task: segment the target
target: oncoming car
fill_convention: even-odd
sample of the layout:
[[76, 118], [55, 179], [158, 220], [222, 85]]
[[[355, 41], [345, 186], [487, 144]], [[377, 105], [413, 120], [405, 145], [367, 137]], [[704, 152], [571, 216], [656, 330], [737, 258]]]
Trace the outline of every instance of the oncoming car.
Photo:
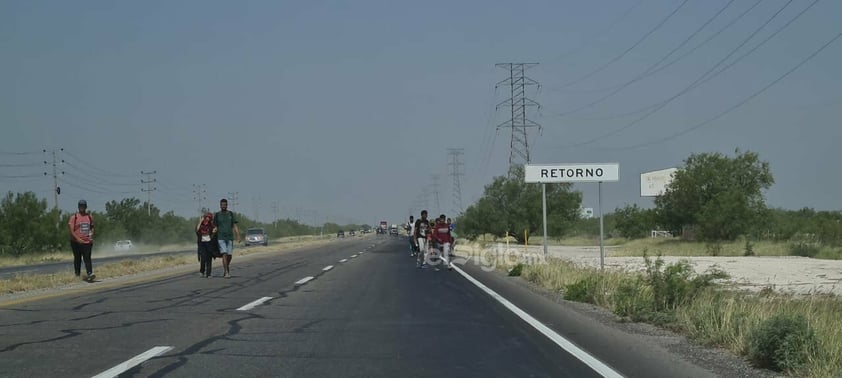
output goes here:
[[129, 251], [133, 249], [134, 248], [133, 244], [131, 240], [120, 240], [115, 243], [114, 248], [115, 251]]
[[255, 245], [259, 245], [268, 246], [268, 236], [265, 232], [263, 228], [251, 228], [247, 230], [245, 240], [245, 246]]

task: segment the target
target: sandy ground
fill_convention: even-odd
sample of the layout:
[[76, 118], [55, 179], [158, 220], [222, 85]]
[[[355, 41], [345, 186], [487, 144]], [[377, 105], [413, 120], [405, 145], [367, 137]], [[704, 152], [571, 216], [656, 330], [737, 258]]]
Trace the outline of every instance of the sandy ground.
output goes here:
[[[687, 259], [697, 272], [701, 273], [714, 266], [728, 273], [731, 278], [725, 281], [737, 288], [754, 291], [758, 291], [767, 287], [780, 292], [796, 294], [829, 294], [842, 295], [842, 260], [826, 260], [796, 257], [679, 257], [664, 256], [663, 259], [667, 264]], [[595, 267], [600, 267], [600, 247], [578, 247], [552, 246], [547, 248], [550, 256], [569, 260], [575, 263]], [[621, 269], [633, 271], [645, 271], [645, 265], [642, 257], [611, 257], [611, 247], [605, 247], [605, 269]], [[541, 246], [529, 246], [529, 255], [541, 256], [544, 252]], [[524, 251], [524, 246], [517, 246], [520, 251]], [[502, 245], [503, 251], [506, 245]]]

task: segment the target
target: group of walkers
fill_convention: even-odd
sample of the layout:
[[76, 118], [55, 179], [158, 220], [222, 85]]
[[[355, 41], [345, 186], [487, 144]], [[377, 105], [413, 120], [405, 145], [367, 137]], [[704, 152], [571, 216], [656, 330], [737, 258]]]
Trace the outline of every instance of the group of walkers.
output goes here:
[[196, 227], [198, 250], [198, 258], [200, 265], [199, 275], [205, 278], [211, 278], [213, 259], [217, 257], [221, 258], [225, 278], [230, 278], [230, 265], [233, 255], [235, 237], [238, 244], [240, 240], [240, 234], [237, 220], [233, 212], [229, 211], [227, 199], [223, 198], [220, 202], [220, 211], [215, 213], [206, 212]]
[[449, 270], [453, 269], [451, 258], [451, 253], [454, 240], [452, 233], [453, 226], [451, 220], [443, 214], [433, 221], [428, 220], [428, 214], [427, 210], [422, 210], [419, 219], [415, 220], [414, 216], [410, 216], [407, 231], [410, 241], [410, 255], [416, 257], [416, 268], [423, 269], [433, 266], [436, 271], [440, 270], [438, 265], [443, 265]]
[[[223, 198], [220, 202], [220, 211], [213, 213], [208, 212], [204, 214], [195, 228], [198, 246], [198, 258], [200, 265], [199, 275], [206, 278], [211, 277], [213, 259], [217, 257], [222, 258], [223, 278], [230, 278], [230, 264], [232, 259], [235, 239], [238, 244], [241, 239], [237, 220], [233, 212], [229, 211], [227, 199]], [[79, 200], [78, 205], [78, 211], [69, 218], [68, 225], [71, 247], [74, 257], [74, 270], [76, 277], [81, 277], [81, 267], [84, 260], [86, 274], [83, 279], [90, 282], [95, 280], [91, 255], [94, 237], [94, 218], [87, 210], [87, 204], [86, 200]]]

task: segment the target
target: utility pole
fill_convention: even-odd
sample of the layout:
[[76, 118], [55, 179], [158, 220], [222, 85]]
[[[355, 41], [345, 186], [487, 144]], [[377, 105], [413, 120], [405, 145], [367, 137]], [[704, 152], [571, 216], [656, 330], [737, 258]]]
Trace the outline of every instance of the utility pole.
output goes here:
[[[56, 149], [51, 149], [52, 161], [52, 174], [54, 186], [53, 188], [54, 200], [54, 211], [59, 209], [58, 201], [58, 197], [60, 194], [60, 188], [58, 184], [58, 177], [59, 173], [63, 175], [64, 171], [59, 172], [58, 167], [59, 161], [62, 165], [64, 162], [63, 158], [60, 160], [57, 158]], [[48, 166], [50, 164], [46, 159], [44, 162], [45, 166]], [[46, 154], [48, 150], [43, 149], [44, 154]], [[49, 172], [44, 172], [44, 175], [47, 176]], [[60, 148], [59, 151], [63, 152], [63, 148]]]
[[259, 217], [259, 212], [260, 204], [262, 201], [260, 196], [256, 197], [252, 197], [252, 200], [254, 208], [254, 217], [255, 215], [254, 221], [256, 222], [260, 222]]
[[462, 171], [463, 163], [459, 161], [459, 157], [464, 154], [464, 148], [449, 148], [448, 153], [452, 160], [448, 164], [451, 169], [450, 175], [452, 179], [453, 190], [452, 195], [452, 206], [451, 211], [453, 216], [454, 216], [462, 211], [460, 177], [464, 174]]
[[157, 182], [157, 178], [152, 178], [152, 174], [153, 175], [157, 173], [154, 169], [153, 171], [143, 171], [139, 172], [143, 175], [146, 175], [146, 180], [142, 179], [140, 183], [147, 184], [147, 189], [141, 188], [141, 191], [147, 193], [147, 202], [148, 216], [152, 217], [151, 216], [151, 192], [157, 190], [157, 188], [152, 186], [153, 183]]
[[277, 225], [279, 216], [279, 206], [278, 201], [273, 201], [272, 205], [272, 209], [274, 216], [273, 222], [274, 228], [275, 229], [277, 229]]
[[506, 104], [511, 110], [511, 119], [498, 125], [496, 129], [505, 128], [511, 128], [512, 133], [510, 147], [509, 170], [515, 165], [530, 163], [527, 128], [536, 127], [541, 131], [541, 126], [527, 117], [527, 108], [532, 106], [540, 108], [538, 103], [526, 97], [526, 86], [540, 85], [532, 79], [525, 76], [526, 70], [539, 64], [537, 63], [499, 63], [495, 66], [509, 71], [509, 77], [497, 83], [494, 88], [504, 85], [510, 87], [510, 97], [497, 105], [496, 110]]
[[439, 182], [440, 176], [436, 174], [430, 176], [433, 182], [435, 205], [436, 203], [436, 212], [441, 211], [440, 203], [439, 198]]
[[193, 196], [194, 194], [193, 200], [197, 201], [198, 207], [200, 214], [204, 213], [205, 209], [203, 206], [203, 202], [207, 199], [206, 192], [206, 184], [193, 184]]

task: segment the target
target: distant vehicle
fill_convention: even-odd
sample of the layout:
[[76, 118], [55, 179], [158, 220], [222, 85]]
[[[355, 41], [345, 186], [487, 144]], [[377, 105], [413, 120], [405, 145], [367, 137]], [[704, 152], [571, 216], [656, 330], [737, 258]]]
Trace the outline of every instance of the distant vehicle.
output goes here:
[[396, 224], [392, 224], [389, 230], [389, 235], [397, 236], [399, 235], [399, 231], [397, 226]]
[[134, 248], [133, 244], [131, 240], [120, 240], [115, 243], [114, 247], [115, 251], [129, 251], [133, 249]]
[[249, 228], [246, 233], [245, 246], [255, 245], [259, 245], [268, 246], [268, 236], [265, 232], [263, 228]]
[[337, 237], [340, 238], [344, 238], [345, 236], [345, 234], [343, 230], [339, 230], [337, 233]]
[[386, 234], [388, 229], [388, 222], [386, 221], [380, 221], [377, 231], [378, 234]]
[[355, 236], [355, 231], [353, 230], [349, 230], [349, 236]]

